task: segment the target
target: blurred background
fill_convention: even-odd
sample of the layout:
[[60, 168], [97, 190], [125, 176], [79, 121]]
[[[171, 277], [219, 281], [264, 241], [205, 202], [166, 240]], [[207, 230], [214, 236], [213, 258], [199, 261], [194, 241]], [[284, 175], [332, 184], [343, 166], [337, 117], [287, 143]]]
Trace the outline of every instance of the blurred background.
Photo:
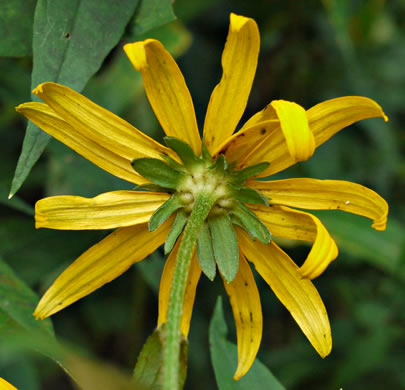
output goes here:
[[[146, 133], [161, 141], [163, 134], [145, 96], [140, 77], [123, 54], [122, 45], [126, 42], [151, 36], [161, 39], [178, 61], [194, 100], [198, 121], [201, 128], [210, 94], [222, 75], [220, 61], [228, 29], [230, 12], [252, 17], [258, 22], [262, 41], [257, 73], [243, 122], [275, 98], [294, 101], [307, 108], [323, 100], [344, 95], [361, 95], [377, 100], [391, 120], [387, 124], [381, 119], [370, 119], [349, 127], [319, 148], [311, 160], [297, 165], [280, 174], [276, 178], [304, 177], [350, 180], [378, 191], [391, 205], [386, 232], [375, 232], [364, 218], [337, 212], [316, 212], [338, 243], [340, 254], [324, 274], [314, 281], [326, 305], [330, 317], [334, 345], [331, 355], [323, 360], [315, 352], [289, 314], [262, 279], [256, 278], [261, 294], [264, 318], [263, 340], [258, 356], [288, 390], [405, 389], [404, 367], [405, 363], [405, 228], [404, 224], [405, 206], [405, 131], [405, 2], [401, 0], [309, 0], [305, 1], [285, 0], [176, 0], [172, 6], [177, 19], [145, 33], [129, 23], [123, 40], [108, 56], [95, 76], [90, 79], [83, 93], [97, 103], [121, 116]], [[132, 188], [130, 184], [119, 180], [91, 164], [57, 141], [53, 139], [13, 200], [7, 198], [25, 133], [26, 121], [14, 111], [14, 106], [30, 100], [32, 60], [30, 56], [0, 58], [0, 256], [40, 297], [60, 273], [85, 250], [105, 236], [108, 232], [34, 230], [33, 206], [37, 200], [48, 195], [68, 194], [92, 197], [107, 191]], [[163, 252], [159, 251], [133, 267], [122, 276], [52, 317], [57, 336], [81, 346], [95, 356], [131, 371], [142, 346], [155, 327], [157, 316], [157, 293], [164, 260]], [[189, 368], [186, 389], [216, 389], [215, 378], [209, 357], [208, 328], [217, 296], [222, 294], [231, 338], [235, 343], [235, 331], [228, 299], [218, 278], [212, 283], [203, 277], [198, 287], [189, 340]], [[20, 389], [73, 389], [69, 379], [55, 363], [37, 354], [11, 354], [3, 348], [0, 352], [0, 377], [4, 372]], [[288, 252], [299, 265], [305, 258], [310, 247], [284, 242]]]

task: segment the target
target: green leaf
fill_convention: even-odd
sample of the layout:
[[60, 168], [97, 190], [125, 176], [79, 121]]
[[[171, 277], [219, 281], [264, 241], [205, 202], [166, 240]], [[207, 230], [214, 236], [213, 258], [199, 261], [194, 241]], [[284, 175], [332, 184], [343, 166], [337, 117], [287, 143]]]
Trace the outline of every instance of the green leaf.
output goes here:
[[161, 206], [156, 210], [150, 219], [148, 223], [148, 227], [151, 232], [155, 230], [173, 214], [177, 210], [183, 206], [179, 199], [178, 193], [175, 193]]
[[[48, 319], [42, 321], [38, 321], [33, 317], [33, 313], [38, 301], [38, 299], [34, 292], [21, 280], [18, 277], [10, 267], [0, 258], [0, 308], [7, 316], [2, 316], [2, 320], [5, 321], [9, 318], [12, 319], [12, 328], [8, 328], [7, 331], [11, 332], [23, 329], [31, 331], [36, 331], [53, 338], [53, 330], [51, 321]], [[4, 322], [0, 326], [4, 330]], [[3, 330], [2, 334], [5, 335]]]
[[227, 332], [227, 326], [225, 322], [221, 297], [218, 297], [213, 316], [210, 323], [209, 330], [209, 338], [211, 358], [217, 383], [219, 390], [261, 390], [265, 389], [278, 390], [286, 390], [265, 365], [262, 364], [257, 358], [246, 375], [237, 381], [233, 380], [233, 376], [237, 366], [237, 346], [226, 340]]
[[53, 359], [76, 383], [78, 388], [88, 390], [96, 390], [100, 389], [107, 390], [131, 390], [135, 389], [140, 390], [149, 390], [151, 389], [134, 382], [130, 376], [113, 366], [96, 360], [77, 352], [65, 343], [57, 342], [45, 337], [42, 333], [34, 332], [20, 332], [9, 337], [2, 342], [2, 351], [10, 352], [14, 354], [23, 354], [28, 351], [40, 353]]
[[172, 0], [141, 0], [136, 10], [136, 13], [131, 26], [131, 34], [134, 38], [148, 31], [175, 20], [176, 18], [172, 6]]
[[[82, 91], [88, 80], [101, 66], [105, 58], [111, 50], [119, 41], [130, 18], [134, 12], [137, 4], [137, 0], [124, 0], [117, 2], [110, 0], [38, 0], [35, 12], [33, 31], [33, 66], [31, 90], [44, 81], [52, 81], [69, 86], [77, 91]], [[51, 137], [33, 124], [29, 123], [11, 187], [10, 196], [14, 195], [21, 186], [48, 143]], [[37, 97], [33, 96], [33, 101], [39, 101]]]
[[164, 247], [164, 253], [167, 254], [171, 251], [180, 234], [182, 233], [183, 229], [186, 224], [188, 219], [188, 215], [183, 208], [177, 212], [177, 213], [174, 221], [168, 234]]
[[164, 140], [167, 146], [176, 152], [176, 153], [180, 158], [184, 164], [185, 168], [191, 168], [197, 165], [202, 163], [202, 160], [197, 157], [191, 147], [186, 143], [175, 137], [164, 137]]
[[[157, 390], [162, 388], [160, 381], [160, 374], [162, 367], [162, 340], [164, 336], [164, 324], [163, 326], [155, 330], [145, 343], [140, 354], [139, 354], [133, 377], [137, 384]], [[183, 386], [186, 378], [187, 368], [187, 357], [188, 349], [187, 340], [183, 339], [180, 348], [180, 390]]]
[[32, 53], [32, 30], [36, 0], [9, 0], [0, 2], [0, 57], [8, 56], [12, 57], [17, 56], [30, 56]]
[[197, 257], [203, 273], [212, 281], [214, 280], [216, 273], [216, 265], [213, 248], [211, 236], [209, 228], [208, 223], [204, 223], [197, 240]]
[[176, 190], [180, 177], [182, 176], [182, 172], [170, 166], [161, 160], [156, 159], [152, 158], [136, 158], [131, 163], [134, 169], [142, 176], [163, 187], [171, 188]]
[[268, 244], [271, 240], [271, 234], [267, 228], [255, 214], [249, 209], [245, 205], [238, 203], [231, 211], [233, 215], [237, 217], [237, 221], [240, 221], [243, 225], [243, 227], [248, 233], [252, 238], [256, 238], [264, 244]]
[[231, 219], [226, 213], [215, 217], [208, 218], [208, 222], [211, 233], [213, 248], [217, 264], [220, 271], [223, 276], [228, 283], [232, 282], [238, 270], [239, 260], [239, 252], [238, 243]]
[[271, 164], [268, 162], [263, 162], [258, 164], [250, 166], [244, 169], [237, 171], [232, 172], [233, 177], [234, 175], [234, 180], [235, 184], [243, 184], [248, 178], [253, 177], [259, 174], [265, 170]]
[[241, 202], [251, 203], [256, 204], [262, 204], [266, 206], [270, 205], [268, 204], [268, 198], [255, 189], [244, 187], [233, 186], [233, 196], [238, 200]]

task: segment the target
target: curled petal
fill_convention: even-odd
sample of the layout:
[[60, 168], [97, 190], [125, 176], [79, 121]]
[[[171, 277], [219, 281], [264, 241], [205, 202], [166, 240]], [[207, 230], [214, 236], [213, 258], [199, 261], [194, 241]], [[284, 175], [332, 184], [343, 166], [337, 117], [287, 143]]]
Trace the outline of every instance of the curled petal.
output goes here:
[[70, 125], [76, 129], [76, 131], [104, 147], [125, 158], [130, 160], [140, 157], [148, 157], [159, 158], [162, 153], [173, 153], [168, 149], [141, 132], [124, 120], [118, 116], [96, 104], [79, 93], [65, 86], [56, 83], [46, 82], [34, 89], [33, 93], [39, 97]]
[[43, 103], [32, 102], [19, 105], [16, 110], [43, 130], [81, 155], [99, 167], [112, 174], [120, 178], [136, 184], [145, 184], [150, 182], [134, 171], [131, 165], [131, 159], [122, 156], [102, 145], [96, 140], [91, 139], [86, 132], [82, 132], [78, 129], [70, 125], [53, 111], [50, 107]]
[[[189, 331], [193, 306], [195, 298], [197, 285], [199, 281], [201, 273], [201, 269], [195, 252], [191, 261], [185, 293], [180, 328], [182, 335], [187, 338]], [[158, 327], [167, 321], [170, 293], [173, 275], [177, 258], [178, 249], [181, 239], [180, 237], [174, 248], [171, 252], [165, 264], [160, 283], [159, 294], [159, 304]]]
[[230, 299], [237, 332], [238, 360], [238, 366], [233, 378], [237, 380], [244, 376], [253, 363], [257, 354], [260, 344], [262, 336], [263, 321], [260, 298], [256, 283], [250, 267], [242, 253], [240, 253], [238, 272], [232, 282], [228, 284], [224, 279], [224, 286]]
[[176, 137], [184, 141], [189, 144], [198, 156], [201, 151], [201, 142], [198, 130], [192, 99], [182, 74], [175, 61], [159, 41], [152, 39], [147, 39], [146, 41], [131, 43], [124, 46], [124, 50], [135, 68], [142, 74], [145, 89], [150, 103], [166, 135]]
[[146, 224], [120, 228], [86, 251], [65, 270], [54, 282], [41, 299], [34, 313], [36, 319], [43, 319], [59, 311], [87, 295], [121, 275], [132, 265], [142, 260], [160, 246], [165, 240], [173, 220], [172, 218], [154, 232], [149, 232]]
[[275, 110], [280, 123], [281, 129], [286, 140], [287, 147], [290, 155], [295, 162], [308, 160], [313, 155], [315, 148], [315, 142], [314, 137], [309, 127], [307, 116], [304, 108], [295, 103], [281, 100], [271, 102], [271, 105]]
[[312, 279], [320, 275], [327, 267], [338, 256], [338, 249], [335, 242], [319, 219], [311, 214], [281, 206], [270, 205], [270, 208], [259, 205], [250, 205], [252, 210], [267, 227], [273, 236], [282, 237], [297, 240], [302, 240], [314, 242], [306, 260], [300, 268], [302, 276]]
[[260, 46], [260, 36], [256, 22], [252, 19], [237, 15], [232, 13], [230, 17], [230, 24], [228, 36], [222, 57], [222, 61], [223, 75], [221, 80], [212, 93], [208, 107], [204, 125], [204, 140], [210, 152], [213, 153], [234, 131], [245, 109], [250, 92], [256, 70], [258, 57]]
[[330, 326], [326, 310], [322, 301], [316, 289], [310, 280], [302, 277], [297, 265], [273, 242], [267, 245], [257, 242], [253, 242], [245, 232], [238, 228], [238, 235], [241, 249], [248, 259], [254, 264], [257, 271], [269, 285], [282, 304], [287, 308], [307, 338], [321, 357], [327, 356], [331, 352], [332, 342]]
[[[365, 97], [355, 96], [349, 96], [328, 100], [314, 106], [306, 111], [307, 115], [309, 126], [314, 136], [315, 142], [315, 147], [320, 146], [335, 134], [351, 124], [361, 120], [370, 118], [381, 117], [386, 121], [388, 120], [381, 107], [373, 100]], [[267, 135], [265, 142], [262, 142], [260, 148], [255, 147], [255, 153], [251, 153], [238, 165], [242, 168], [265, 161], [270, 162], [270, 167], [260, 174], [260, 177], [268, 176], [276, 173], [288, 168], [297, 161], [291, 156], [281, 128]], [[258, 124], [263, 121], [274, 119], [274, 115], [269, 106], [254, 116], [244, 125], [242, 129]]]
[[260, 191], [267, 196], [271, 198], [271, 203], [293, 207], [314, 210], [333, 210], [337, 209], [356, 214], [372, 219], [373, 221], [372, 227], [377, 230], [385, 230], [386, 226], [388, 211], [388, 205], [386, 201], [374, 191], [364, 186], [346, 181], [332, 180], [321, 180], [306, 178], [301, 178], [297, 179], [291, 179], [271, 181], [254, 181], [250, 182], [250, 186]]
[[87, 198], [76, 196], [55, 196], [42, 199], [37, 202], [35, 208], [35, 212], [36, 228], [47, 228], [65, 230], [72, 230], [109, 229], [139, 224], [148, 222], [153, 213], [169, 198], [169, 194], [137, 191], [114, 191], [99, 195], [93, 198]]

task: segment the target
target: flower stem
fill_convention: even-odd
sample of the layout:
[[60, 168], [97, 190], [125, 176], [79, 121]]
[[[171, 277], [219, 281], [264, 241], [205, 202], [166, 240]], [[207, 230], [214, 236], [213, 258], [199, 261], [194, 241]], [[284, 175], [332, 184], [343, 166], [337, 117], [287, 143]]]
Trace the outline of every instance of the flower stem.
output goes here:
[[175, 390], [179, 389], [179, 363], [181, 338], [180, 325], [186, 287], [191, 260], [198, 235], [211, 209], [215, 202], [215, 197], [210, 194], [203, 192], [198, 195], [195, 199], [193, 209], [189, 218], [183, 234], [178, 252], [171, 288], [170, 294], [163, 352], [163, 377], [162, 384], [164, 390]]

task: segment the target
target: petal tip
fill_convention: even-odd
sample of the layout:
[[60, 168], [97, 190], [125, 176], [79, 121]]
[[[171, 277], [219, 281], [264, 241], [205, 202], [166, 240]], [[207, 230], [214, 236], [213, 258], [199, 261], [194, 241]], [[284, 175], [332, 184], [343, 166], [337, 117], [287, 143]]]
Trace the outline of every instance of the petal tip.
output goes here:
[[46, 83], [42, 83], [37, 86], [37, 87], [32, 90], [32, 93], [37, 96], [39, 96], [44, 93], [43, 90], [43, 88]]
[[235, 14], [236, 13], [231, 13], [230, 16], [230, 26], [231, 30], [236, 32], [240, 30], [246, 24], [250, 22], [254, 22], [255, 23], [253, 19], [243, 16]]
[[148, 39], [138, 42], [131, 43], [125, 44], [123, 48], [126, 54], [133, 65], [137, 71], [140, 71], [148, 65], [147, 55], [146, 51], [146, 47], [150, 44], [154, 43], [159, 41], [153, 39]]

